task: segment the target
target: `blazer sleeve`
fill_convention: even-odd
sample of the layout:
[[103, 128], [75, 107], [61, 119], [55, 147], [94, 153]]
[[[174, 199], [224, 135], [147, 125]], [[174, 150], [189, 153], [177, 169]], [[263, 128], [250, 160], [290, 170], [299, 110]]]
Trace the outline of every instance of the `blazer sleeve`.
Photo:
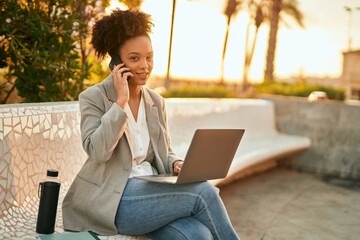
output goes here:
[[114, 103], [111, 104], [107, 98], [97, 86], [92, 86], [79, 95], [79, 101], [81, 116], [81, 131], [83, 147], [91, 160], [102, 162], [106, 162], [111, 156], [120, 139], [124, 134], [127, 124], [128, 119], [125, 112], [118, 104]]

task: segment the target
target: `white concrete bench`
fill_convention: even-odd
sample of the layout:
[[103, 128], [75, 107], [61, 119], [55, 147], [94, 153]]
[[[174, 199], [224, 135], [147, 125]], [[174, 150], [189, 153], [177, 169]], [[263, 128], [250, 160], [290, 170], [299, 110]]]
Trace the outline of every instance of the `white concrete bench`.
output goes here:
[[275, 164], [274, 160], [291, 155], [304, 150], [310, 147], [310, 139], [307, 137], [284, 134], [278, 131], [275, 124], [275, 112], [273, 103], [271, 101], [255, 99], [167, 99], [167, 109], [169, 117], [169, 125], [174, 151], [180, 156], [184, 157], [188, 148], [192, 136], [196, 129], [201, 128], [244, 128], [245, 132], [244, 136], [240, 144], [226, 179], [217, 180], [212, 182], [219, 185], [227, 183], [237, 178], [257, 170], [254, 166], [259, 166], [259, 170], [273, 166]]
[[[58, 169], [62, 182], [55, 232], [63, 232], [62, 223], [61, 202], [70, 184], [85, 160], [86, 155], [82, 148], [79, 128], [80, 120], [78, 102], [58, 102], [56, 103], [45, 103], [4, 105], [0, 106], [0, 239], [36, 239], [35, 229], [38, 205], [37, 189], [39, 183], [45, 175], [47, 169], [52, 168]], [[270, 101], [258, 100], [220, 99], [167, 99], [170, 132], [174, 149], [177, 154], [184, 156], [195, 129], [200, 128], [245, 128], [246, 132], [237, 152], [229, 173], [229, 177], [224, 180], [213, 181], [213, 184], [221, 184], [232, 180], [241, 171], [257, 164], [305, 149], [310, 146], [310, 140], [305, 137], [284, 135], [276, 131], [273, 105]], [[101, 237], [101, 239], [146, 239], [143, 237], [132, 237], [121, 235], [107, 237]]]

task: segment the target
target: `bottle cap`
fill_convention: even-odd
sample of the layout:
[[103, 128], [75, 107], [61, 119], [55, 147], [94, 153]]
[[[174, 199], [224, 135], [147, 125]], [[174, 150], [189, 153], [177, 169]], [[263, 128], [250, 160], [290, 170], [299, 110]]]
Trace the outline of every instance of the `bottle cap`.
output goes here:
[[58, 171], [53, 169], [49, 169], [48, 171], [47, 169], [47, 176], [52, 177], [58, 177]]

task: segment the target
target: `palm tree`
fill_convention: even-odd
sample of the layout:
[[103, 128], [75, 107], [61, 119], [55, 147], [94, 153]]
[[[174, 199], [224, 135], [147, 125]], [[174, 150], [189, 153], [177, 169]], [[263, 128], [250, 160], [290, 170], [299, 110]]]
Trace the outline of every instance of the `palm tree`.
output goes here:
[[228, 0], [227, 5], [224, 12], [227, 18], [227, 23], [225, 37], [222, 55], [221, 70], [221, 75], [220, 84], [223, 84], [224, 82], [224, 66], [225, 58], [227, 47], [228, 38], [230, 27], [231, 20], [233, 16], [237, 14], [241, 1], [242, 0]]
[[296, 23], [303, 27], [304, 27], [303, 20], [303, 16], [301, 12], [298, 7], [298, 3], [297, 0], [269, 0], [270, 23], [270, 27], [267, 52], [266, 63], [265, 75], [264, 77], [265, 81], [274, 81], [274, 75], [273, 77], [274, 69], [274, 63], [275, 55], [277, 40], [277, 34], [282, 11], [283, 12], [295, 19]]
[[[265, 19], [264, 6], [264, 2], [262, 1], [258, 3], [252, 0], [250, 0], [249, 5], [250, 15], [252, 19], [252, 21], [248, 23], [247, 28], [246, 36], [245, 49], [245, 57], [243, 75], [243, 80], [242, 85], [244, 91], [247, 87], [248, 83], [248, 76], [254, 52], [258, 34], [258, 31]], [[249, 50], [249, 33], [250, 27], [253, 23], [255, 26], [255, 31], [252, 43], [251, 42], [251, 47]]]

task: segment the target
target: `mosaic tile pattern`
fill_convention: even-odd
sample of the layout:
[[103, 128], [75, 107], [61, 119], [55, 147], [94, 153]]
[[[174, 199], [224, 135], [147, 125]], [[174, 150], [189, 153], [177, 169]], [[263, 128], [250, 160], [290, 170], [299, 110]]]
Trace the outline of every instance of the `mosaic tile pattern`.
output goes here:
[[[70, 184], [87, 157], [81, 145], [80, 126], [80, 116], [78, 102], [59, 102], [57, 103], [16, 104], [0, 106], [0, 231], [0, 239], [38, 239], [35, 231], [38, 207], [38, 185], [45, 176], [47, 169], [57, 169], [62, 182], [56, 223], [56, 232], [63, 232], [62, 224], [61, 205], [63, 199]], [[101, 239], [145, 239], [119, 235], [111, 237], [104, 237]]]

